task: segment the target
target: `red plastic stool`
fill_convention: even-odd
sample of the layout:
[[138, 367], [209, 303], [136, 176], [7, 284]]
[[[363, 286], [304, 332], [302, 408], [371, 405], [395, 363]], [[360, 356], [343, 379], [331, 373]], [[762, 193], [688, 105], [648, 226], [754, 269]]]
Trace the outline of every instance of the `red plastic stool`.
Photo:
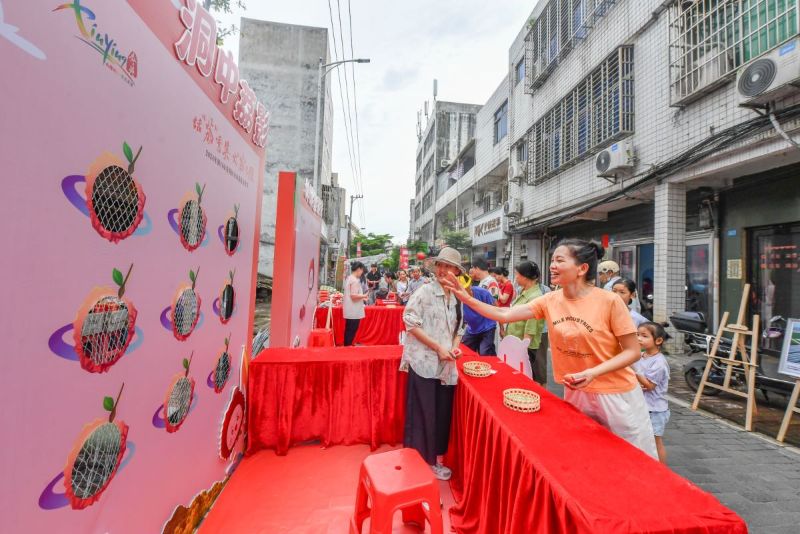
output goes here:
[[311, 330], [308, 343], [309, 347], [331, 347], [335, 346], [334, 333], [332, 329], [317, 328]]
[[[402, 510], [403, 523], [413, 522], [424, 528], [426, 519], [431, 527], [432, 534], [443, 534], [443, 526], [440, 508], [440, 497], [438, 484], [430, 468], [415, 449], [405, 448], [369, 456], [363, 462], [361, 467], [354, 514], [351, 520], [350, 534], [360, 534], [364, 520], [370, 516], [370, 534], [391, 534], [393, 516], [398, 509]], [[368, 499], [372, 504], [372, 509], [368, 505]]]

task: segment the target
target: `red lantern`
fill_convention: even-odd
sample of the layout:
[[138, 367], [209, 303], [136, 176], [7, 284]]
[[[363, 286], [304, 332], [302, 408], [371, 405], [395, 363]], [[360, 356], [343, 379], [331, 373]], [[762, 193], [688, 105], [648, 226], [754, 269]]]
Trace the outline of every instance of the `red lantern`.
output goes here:
[[426, 258], [426, 254], [423, 252], [418, 252], [416, 256], [418, 260], [422, 261], [423, 260]]

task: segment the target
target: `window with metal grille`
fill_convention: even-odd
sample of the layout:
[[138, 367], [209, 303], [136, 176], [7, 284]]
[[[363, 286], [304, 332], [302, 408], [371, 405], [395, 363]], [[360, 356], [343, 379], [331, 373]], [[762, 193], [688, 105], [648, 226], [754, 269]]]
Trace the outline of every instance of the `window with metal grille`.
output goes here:
[[494, 114], [494, 144], [496, 144], [506, 136], [508, 131], [508, 102], [506, 99]]
[[524, 58], [518, 62], [515, 67], [515, 85], [523, 81], [525, 77], [525, 60]]
[[424, 144], [424, 152], [427, 154], [433, 144], [435, 128], [435, 123], [431, 125], [429, 132], [426, 137]]
[[525, 73], [527, 77], [526, 91], [531, 93], [543, 84], [557, 65], [558, 61], [566, 56], [580, 40], [585, 39], [592, 27], [596, 25], [597, 19], [603, 17], [617, 1], [615, 0], [550, 0], [543, 9], [538, 18], [529, 22], [529, 31], [525, 38]]
[[717, 89], [733, 78], [739, 67], [798, 34], [798, 0], [699, 0], [684, 9], [678, 3], [670, 8], [670, 43], [669, 50], [670, 72], [670, 100], [673, 107], [686, 105]]
[[517, 144], [515, 149], [516, 151], [516, 162], [522, 162], [527, 161], [528, 157], [528, 146], [527, 142], [523, 141]]
[[633, 133], [634, 127], [634, 104], [633, 49], [630, 45], [618, 48], [532, 126], [527, 135], [528, 147], [528, 178], [534, 184], [538, 184], [591, 155], [605, 145]]
[[433, 174], [434, 159], [432, 155], [428, 160], [423, 171], [424, 182], [426, 185]]
[[422, 211], [426, 211], [431, 207], [433, 198], [433, 189], [429, 189], [425, 194], [423, 198], [422, 209]]

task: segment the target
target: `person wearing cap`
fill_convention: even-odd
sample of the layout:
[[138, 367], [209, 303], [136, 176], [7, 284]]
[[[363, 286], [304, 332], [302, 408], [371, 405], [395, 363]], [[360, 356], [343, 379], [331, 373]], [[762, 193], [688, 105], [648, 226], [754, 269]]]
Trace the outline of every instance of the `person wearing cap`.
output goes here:
[[598, 280], [599, 282], [605, 290], [611, 291], [615, 282], [621, 278], [619, 265], [615, 261], [609, 260], [605, 260], [598, 264]]
[[[598, 264], [598, 279], [604, 290], [613, 291], [614, 286], [621, 280], [623, 279], [620, 274], [620, 268], [617, 262], [610, 260], [606, 260]], [[632, 298], [628, 304], [628, 309], [639, 314], [641, 313], [641, 306], [638, 298]]]
[[435, 476], [441, 480], [449, 480], [451, 471], [441, 464], [440, 457], [447, 452], [452, 412], [454, 387], [459, 379], [455, 361], [460, 354], [459, 346], [463, 332], [461, 306], [450, 290], [443, 287], [440, 282], [449, 274], [456, 276], [463, 275], [464, 271], [460, 264], [461, 256], [457, 250], [445, 246], [435, 258], [426, 259], [426, 268], [436, 273], [434, 280], [417, 288], [410, 297], [403, 314], [407, 334], [399, 371], [408, 372], [406, 410], [404, 432], [404, 446], [416, 449], [431, 468]]

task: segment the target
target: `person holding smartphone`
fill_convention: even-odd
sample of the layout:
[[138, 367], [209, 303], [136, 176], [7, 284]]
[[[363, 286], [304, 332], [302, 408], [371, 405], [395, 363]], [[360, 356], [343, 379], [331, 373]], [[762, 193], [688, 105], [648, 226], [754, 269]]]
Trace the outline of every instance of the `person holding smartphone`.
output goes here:
[[449, 276], [442, 284], [467, 306], [489, 318], [504, 322], [513, 322], [531, 319], [545, 319], [548, 327], [554, 378], [565, 385], [565, 400], [616, 434], [658, 460], [653, 430], [644, 397], [631, 365], [640, 358], [640, 349], [630, 312], [618, 296], [595, 286], [598, 262], [604, 255], [604, 248], [599, 244], [576, 239], [568, 239], [560, 242], [553, 254], [550, 266], [551, 281], [562, 288], [529, 302], [508, 308], [487, 305], [471, 297], [459, 284], [455, 276]]
[[399, 370], [408, 373], [406, 410], [404, 433], [404, 446], [416, 449], [431, 468], [435, 476], [441, 480], [448, 480], [452, 472], [441, 463], [441, 458], [447, 451], [452, 413], [454, 389], [459, 377], [455, 362], [461, 353], [459, 347], [463, 330], [461, 305], [448, 288], [441, 285], [441, 281], [450, 275], [454, 277], [465, 273], [460, 264], [461, 254], [455, 249], [444, 247], [437, 257], [426, 260], [426, 268], [435, 273], [435, 279], [419, 288], [412, 294], [402, 316], [408, 332]]

